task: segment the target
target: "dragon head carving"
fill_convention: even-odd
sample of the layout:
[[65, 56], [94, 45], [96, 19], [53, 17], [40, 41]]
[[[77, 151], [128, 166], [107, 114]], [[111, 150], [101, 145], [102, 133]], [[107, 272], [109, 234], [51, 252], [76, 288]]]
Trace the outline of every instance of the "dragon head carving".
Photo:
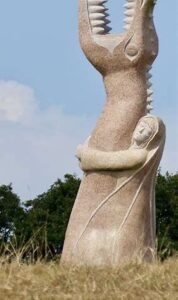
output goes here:
[[111, 30], [108, 10], [106, 7], [108, 0], [79, 0], [80, 5], [79, 14], [79, 24], [80, 40], [81, 46], [86, 56], [91, 63], [104, 77], [111, 73], [118, 72], [127, 70], [131, 68], [135, 68], [139, 70], [145, 70], [147, 85], [147, 108], [148, 114], [152, 109], [151, 103], [152, 101], [152, 94], [150, 78], [152, 77], [150, 71], [152, 64], [158, 53], [158, 39], [153, 20], [153, 12], [156, 0], [127, 0], [124, 6], [125, 10], [125, 19], [124, 32], [117, 34], [111, 33]]
[[124, 32], [119, 34], [111, 34], [111, 30], [108, 10], [106, 7], [107, 0], [80, 0], [79, 22], [80, 32], [80, 38], [81, 46], [88, 60], [104, 75], [110, 72], [128, 68], [142, 64], [146, 66], [151, 65], [156, 57], [158, 52], [158, 40], [153, 21], [153, 11], [155, 3], [155, 0], [126, 0], [125, 9], [125, 21]]

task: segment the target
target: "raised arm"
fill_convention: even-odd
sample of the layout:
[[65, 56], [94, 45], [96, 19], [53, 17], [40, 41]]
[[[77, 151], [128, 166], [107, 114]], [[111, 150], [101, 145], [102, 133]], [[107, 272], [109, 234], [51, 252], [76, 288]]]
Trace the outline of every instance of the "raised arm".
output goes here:
[[129, 150], [120, 151], [106, 152], [93, 149], [89, 147], [83, 146], [79, 146], [77, 150], [77, 156], [80, 162], [80, 166], [83, 171], [92, 171], [96, 170], [98, 171], [111, 170], [113, 171], [130, 169], [137, 168], [142, 165], [146, 161], [147, 155], [147, 151], [144, 149], [127, 149]]

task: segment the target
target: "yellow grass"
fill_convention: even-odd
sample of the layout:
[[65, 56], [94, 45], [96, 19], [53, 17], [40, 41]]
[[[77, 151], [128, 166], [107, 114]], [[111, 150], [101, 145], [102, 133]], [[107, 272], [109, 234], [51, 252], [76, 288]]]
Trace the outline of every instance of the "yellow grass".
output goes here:
[[178, 299], [178, 259], [172, 258], [162, 263], [158, 262], [153, 264], [142, 264], [136, 263], [128, 264], [117, 269], [91, 269], [83, 268], [67, 270], [59, 266], [59, 263], [45, 263], [39, 262], [34, 265], [33, 264], [27, 265], [18, 263], [17, 261], [10, 264], [2, 261], [0, 264], [0, 300], [22, 300], [47, 300], [59, 299], [86, 300], [110, 300], [125, 299], [129, 300], [144, 299], [160, 300], [167, 299], [171, 300]]

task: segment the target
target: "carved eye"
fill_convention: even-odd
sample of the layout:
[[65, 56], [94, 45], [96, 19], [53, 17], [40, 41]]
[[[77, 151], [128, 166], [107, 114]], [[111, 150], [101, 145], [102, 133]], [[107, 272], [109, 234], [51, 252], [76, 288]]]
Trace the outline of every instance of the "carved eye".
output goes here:
[[125, 54], [130, 61], [132, 61], [139, 55], [139, 51], [138, 47], [136, 43], [136, 36], [134, 33], [134, 35], [130, 37], [126, 44], [125, 49]]
[[139, 51], [135, 45], [129, 45], [126, 49], [126, 54], [129, 56], [134, 57], [138, 55]]

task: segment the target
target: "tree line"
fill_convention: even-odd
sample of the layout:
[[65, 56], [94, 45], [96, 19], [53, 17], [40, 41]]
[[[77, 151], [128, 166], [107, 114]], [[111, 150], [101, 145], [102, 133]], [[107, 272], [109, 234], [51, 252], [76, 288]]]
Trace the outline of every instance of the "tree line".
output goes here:
[[[59, 179], [44, 193], [31, 200], [29, 200], [23, 203], [13, 189], [12, 185], [4, 185], [0, 186], [0, 255], [4, 254], [11, 256], [14, 252], [21, 251], [22, 258], [35, 260], [39, 258], [53, 259], [61, 253], [65, 237], [65, 233], [70, 215], [76, 196], [80, 184], [80, 180], [76, 175], [66, 174], [63, 180]], [[171, 174], [167, 173], [163, 175], [158, 171], [156, 187], [156, 211], [158, 251], [162, 258], [166, 257], [173, 254], [178, 251], [178, 174]]]

